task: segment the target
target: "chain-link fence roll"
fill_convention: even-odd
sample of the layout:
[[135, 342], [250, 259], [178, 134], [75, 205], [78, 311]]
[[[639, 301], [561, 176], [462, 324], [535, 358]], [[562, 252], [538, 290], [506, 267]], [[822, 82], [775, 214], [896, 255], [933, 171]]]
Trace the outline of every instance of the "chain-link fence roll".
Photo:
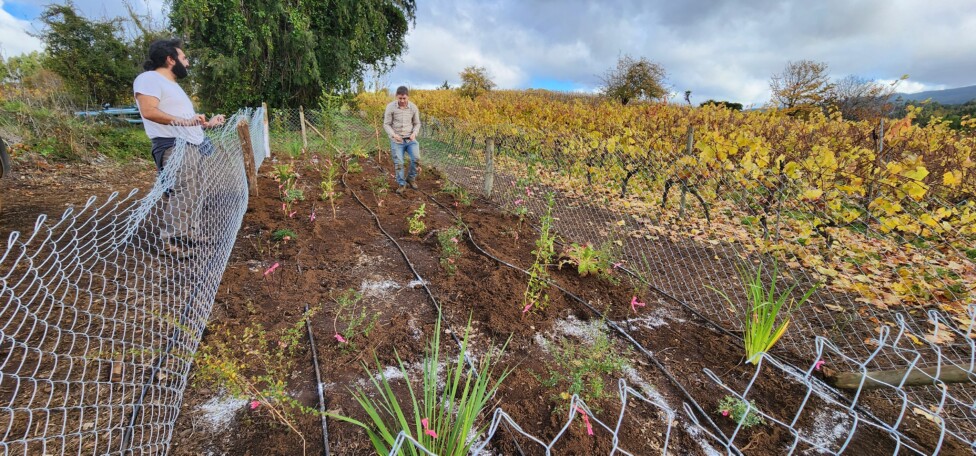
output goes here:
[[[748, 263], [750, 274], [760, 267], [765, 283], [776, 268], [782, 276], [775, 289], [785, 293], [785, 283], [797, 284], [794, 296], [819, 283], [830, 282], [816, 289], [807, 305], [792, 314], [791, 327], [773, 354], [792, 357], [794, 363], [805, 364], [817, 357], [815, 338], [828, 339], [851, 358], [825, 353], [826, 362], [841, 370], [886, 370], [904, 368], [909, 358], [916, 367], [932, 369], [966, 364], [973, 358], [968, 339], [951, 331], [971, 325], [971, 318], [957, 311], [933, 326], [930, 314], [915, 310], [896, 320], [896, 308], [865, 304], [865, 297], [851, 290], [891, 283], [891, 277], [920, 274], [958, 309], [973, 301], [973, 293], [954, 270], [970, 270], [973, 260], [964, 249], [971, 239], [957, 229], [932, 234], [923, 245], [869, 224], [826, 230], [813, 222], [831, 219], [824, 206], [808, 202], [801, 187], [782, 176], [767, 188], [757, 184], [750, 175], [705, 168], [688, 160], [694, 136], [683, 124], [662, 132], [672, 141], [670, 150], [647, 154], [653, 161], [647, 164], [597, 144], [581, 154], [566, 145], [600, 143], [584, 136], [548, 140], [513, 126], [490, 130], [456, 120], [427, 117], [420, 138], [425, 163], [438, 168], [451, 182], [479, 195], [492, 186], [490, 199], [508, 213], [522, 217], [545, 212], [545, 192], [555, 192], [553, 228], [568, 241], [610, 246], [628, 269], [636, 272], [658, 292], [731, 331], [741, 331], [741, 313], [750, 305], [741, 287], [736, 268]], [[971, 410], [976, 389], [971, 383], [955, 384], [947, 394], [935, 388], [888, 388], [869, 394], [886, 398], [891, 406], [877, 412], [881, 420], [897, 419], [905, 397], [914, 403], [952, 411], [938, 416], [947, 435], [969, 444], [976, 433], [976, 420]], [[838, 269], [868, 283], [842, 288], [829, 279], [835, 270], [810, 266], [800, 261], [779, 260], [755, 247], [755, 240], [786, 245], [817, 241], [842, 253], [822, 258], [847, 258]], [[898, 324], [907, 327], [902, 351], [877, 351], [879, 330]], [[924, 204], [903, 203], [914, 210], [905, 219], [928, 220], [925, 216], [946, 211], [947, 203], [931, 197]], [[904, 299], [933, 306], [942, 302], [908, 287]], [[822, 234], [798, 240], [797, 221], [813, 223]], [[908, 264], [884, 261], [866, 265], [864, 258], [899, 257], [905, 249], [911, 253]], [[709, 287], [729, 292], [733, 307]], [[860, 207], [855, 198], [845, 198], [842, 207]], [[490, 184], [486, 155], [491, 154]], [[639, 191], [641, 198], [624, 198]], [[811, 254], [806, 262], [821, 259]], [[928, 268], [934, 272], [911, 272]]]
[[[216, 291], [249, 201], [238, 125], [242, 120], [260, 126], [264, 114], [262, 109], [245, 109], [230, 117], [223, 127], [208, 131], [209, 141], [197, 146], [178, 141], [151, 191], [139, 200], [135, 190], [124, 196], [116, 193], [100, 203], [93, 197], [82, 207], [68, 209], [57, 221], [40, 216], [31, 234], [13, 232], [0, 254], [0, 454], [165, 454], [169, 447], [191, 363], [211, 311]], [[253, 145], [266, 144], [264, 130], [251, 128]], [[263, 146], [252, 148], [258, 165], [267, 152]]]

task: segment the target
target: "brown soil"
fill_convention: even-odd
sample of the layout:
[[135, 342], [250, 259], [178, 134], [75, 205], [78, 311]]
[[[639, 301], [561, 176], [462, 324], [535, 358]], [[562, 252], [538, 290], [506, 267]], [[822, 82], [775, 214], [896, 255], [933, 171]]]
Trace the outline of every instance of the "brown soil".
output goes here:
[[[282, 212], [276, 183], [268, 177], [270, 164], [266, 164], [259, 179], [260, 197], [252, 198], [219, 291], [204, 345], [256, 323], [273, 330], [293, 325], [307, 305], [322, 308], [312, 319], [328, 408], [364, 421], [364, 415], [348, 390], [366, 378], [359, 362], [370, 361], [374, 352], [382, 366], [396, 365], [397, 354], [408, 364], [419, 362], [436, 323], [436, 307], [423, 288], [407, 286], [415, 277], [411, 267], [425, 280], [443, 312], [443, 327], [460, 334], [470, 317], [473, 331], [471, 348], [475, 356], [512, 338], [500, 367], [514, 369], [498, 391], [497, 402], [525, 432], [547, 443], [557, 437], [567, 422], [568, 407], [558, 388], [543, 385], [551, 369], [560, 369], [536, 338], [554, 339], [564, 321], [598, 322], [601, 317], [568, 295], [551, 288], [548, 307], [522, 314], [522, 297], [528, 277], [480, 252], [479, 248], [522, 269], [530, 267], [536, 232], [482, 200], [456, 208], [448, 195], [437, 194], [444, 182], [435, 172], [426, 171], [419, 180], [420, 190], [374, 196], [371, 182], [378, 176], [390, 176], [389, 166], [365, 160], [363, 173], [347, 174], [334, 220], [328, 204], [317, 199], [320, 176], [313, 162], [300, 172], [308, 200], [298, 203], [294, 218]], [[640, 352], [620, 336], [613, 339], [614, 350], [635, 370], [627, 384], [644, 394], [657, 393], [677, 413], [667, 447], [675, 454], [706, 454], [700, 442], [717, 449], [719, 445], [696, 431], [681, 406], [691, 401], [678, 389], [683, 387], [727, 436], [734, 432], [734, 422], [717, 414], [717, 403], [727, 393], [703, 372], [707, 367], [735, 391], [744, 391], [756, 370], [743, 362], [738, 340], [708, 327], [683, 308], [655, 295], [641, 297], [648, 305], [634, 313], [629, 306], [633, 293], [626, 278], [617, 286], [597, 277], [580, 278], [572, 268], [549, 268], [554, 280], [626, 329], [654, 358]], [[66, 204], [83, 204], [88, 196], [152, 183], [152, 165], [143, 162], [130, 168], [114, 166], [55, 166], [24, 163], [18, 176], [0, 183], [3, 196], [2, 243], [11, 230], [29, 231], [38, 213], [59, 214]], [[237, 405], [225, 427], [210, 427], [202, 405], [222, 395], [216, 387], [197, 383], [187, 389], [172, 437], [171, 454], [302, 454], [301, 440], [263, 410]], [[613, 434], [595, 423], [597, 419], [614, 429], [621, 406], [614, 377], [604, 379], [609, 395], [592, 403], [594, 435], [589, 435], [579, 415], [553, 446], [553, 454], [609, 454], [614, 447]], [[668, 426], [658, 407], [630, 398], [615, 444], [634, 455], [660, 453]], [[369, 336], [356, 341], [360, 350], [347, 350], [333, 338], [337, 292], [349, 288], [366, 291], [362, 304], [379, 315], [379, 324]], [[761, 409], [782, 420], [791, 420], [806, 399], [807, 388], [766, 366], [749, 396]], [[771, 424], [739, 431], [734, 443], [747, 454], [784, 454], [794, 442], [786, 427]], [[464, 241], [457, 274], [449, 275], [440, 265], [436, 232], [454, 224], [453, 211], [458, 211], [473, 235]], [[329, 447], [334, 455], [374, 454], [365, 433], [357, 427], [329, 419]], [[287, 387], [305, 406], [318, 407], [312, 353], [305, 344]], [[896, 443], [886, 435], [862, 424], [847, 449], [853, 454], [893, 454]], [[827, 431], [842, 423], [843, 411], [814, 396], [806, 406], [797, 427], [807, 429], [822, 421]], [[503, 426], [488, 446], [496, 454], [544, 454], [543, 447]], [[298, 423], [311, 455], [323, 452], [319, 417], [302, 414]], [[417, 237], [407, 233], [406, 216], [425, 202], [428, 233]], [[913, 438], [925, 448], [934, 448], [936, 436], [932, 424], [912, 421]], [[272, 230], [293, 229], [298, 238], [278, 244], [269, 241]], [[450, 337], [441, 337], [443, 351], [456, 354], [456, 346]], [[406, 259], [379, 228], [384, 228], [403, 249]], [[377, 215], [377, 220], [357, 201], [357, 197]], [[264, 274], [275, 262], [280, 265], [272, 274]], [[947, 454], [960, 450], [950, 441]]]

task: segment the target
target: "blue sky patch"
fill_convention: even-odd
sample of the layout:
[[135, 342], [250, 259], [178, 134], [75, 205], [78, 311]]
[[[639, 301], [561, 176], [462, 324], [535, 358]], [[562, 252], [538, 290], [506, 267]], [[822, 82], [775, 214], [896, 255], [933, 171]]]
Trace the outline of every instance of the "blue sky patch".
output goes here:
[[25, 3], [5, 1], [3, 3], [2, 9], [17, 19], [30, 21], [38, 17], [43, 10], [41, 6]]

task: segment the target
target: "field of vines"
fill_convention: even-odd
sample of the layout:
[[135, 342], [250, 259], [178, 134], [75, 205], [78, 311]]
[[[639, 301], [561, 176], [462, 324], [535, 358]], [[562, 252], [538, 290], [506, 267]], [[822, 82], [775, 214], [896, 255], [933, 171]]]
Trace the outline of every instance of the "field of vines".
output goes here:
[[[625, 106], [593, 97], [560, 95], [542, 91], [495, 92], [474, 99], [464, 98], [451, 91], [411, 91], [411, 100], [420, 107], [425, 129], [443, 129], [494, 142], [499, 152], [494, 160], [508, 171], [574, 195], [598, 196], [605, 205], [630, 216], [647, 229], [627, 233], [653, 240], [658, 237], [689, 238], [702, 243], [731, 243], [746, 251], [770, 255], [791, 269], [804, 268], [834, 291], [856, 295], [859, 305], [917, 313], [934, 308], [948, 313], [963, 332], [972, 324], [966, 310], [976, 292], [976, 119], [966, 119], [960, 131], [936, 120], [923, 128], [912, 123], [919, 108], [909, 108], [907, 117], [869, 122], [848, 122], [836, 114], [815, 114], [805, 119], [792, 118], [775, 110], [738, 112], [714, 105], [696, 108], [675, 104], [638, 104]], [[368, 119], [380, 119], [389, 98], [387, 94], [363, 94], [357, 100]], [[931, 342], [942, 343], [938, 334], [930, 334]]]

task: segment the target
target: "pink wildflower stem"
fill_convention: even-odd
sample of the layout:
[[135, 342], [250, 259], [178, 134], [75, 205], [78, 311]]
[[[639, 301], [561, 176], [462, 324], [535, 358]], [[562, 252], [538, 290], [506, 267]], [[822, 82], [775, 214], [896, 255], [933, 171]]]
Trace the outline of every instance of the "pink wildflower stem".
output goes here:
[[594, 433], [590, 422], [587, 414], [583, 409], [578, 406], [576, 406], [576, 410], [580, 413], [581, 413], [587, 430], [587, 434], [591, 436], [595, 434]]
[[647, 304], [642, 302], [638, 301], [636, 296], [634, 296], [630, 304], [632, 309], [636, 314], [637, 310], [637, 307], [643, 307]]
[[264, 272], [265, 277], [266, 276], [272, 273], [280, 266], [279, 263], [276, 262], [276, 263], [269, 268], [269, 269]]

